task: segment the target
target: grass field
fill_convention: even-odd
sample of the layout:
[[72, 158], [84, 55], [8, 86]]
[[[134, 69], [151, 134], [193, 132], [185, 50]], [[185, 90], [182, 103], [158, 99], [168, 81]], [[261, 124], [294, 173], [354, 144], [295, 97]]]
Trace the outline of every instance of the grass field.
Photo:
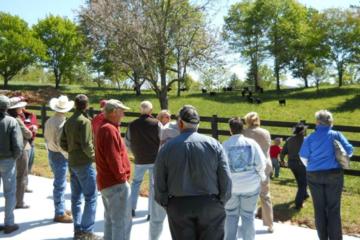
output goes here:
[[[171, 112], [175, 113], [183, 104], [191, 104], [197, 107], [201, 116], [211, 116], [215, 114], [220, 117], [243, 116], [250, 111], [257, 111], [263, 120], [294, 121], [305, 120], [312, 124], [314, 120], [314, 113], [320, 109], [327, 109], [334, 113], [335, 125], [344, 125], [359, 126], [360, 112], [360, 86], [346, 86], [342, 88], [325, 87], [318, 93], [313, 89], [283, 90], [279, 96], [275, 91], [269, 91], [257, 96], [262, 99], [263, 103], [258, 105], [246, 103], [240, 92], [220, 92], [214, 97], [202, 94], [198, 91], [192, 91], [185, 93], [180, 97], [176, 97], [174, 91], [170, 92], [169, 103]], [[307, 201], [305, 206], [300, 212], [293, 209], [296, 190], [296, 183], [289, 169], [282, 169], [280, 178], [273, 180], [271, 187], [275, 219], [281, 221], [314, 227], [313, 210], [311, 199]], [[92, 106], [97, 109], [99, 100], [113, 98], [119, 99], [131, 107], [131, 111], [136, 112], [140, 101], [149, 100], [153, 102], [155, 113], [160, 110], [157, 98], [151, 91], [144, 91], [141, 97], [136, 97], [134, 92], [111, 89], [104, 89], [93, 87], [70, 86], [61, 88], [61, 92], [72, 97], [79, 93], [88, 94]], [[355, 234], [360, 234], [360, 186], [360, 177], [345, 176], [345, 188], [342, 200], [342, 210], [343, 228], [346, 233]], [[35, 174], [48, 177], [52, 176], [48, 166], [46, 150], [42, 139], [36, 139], [36, 157], [34, 169]], [[14, 90], [36, 90], [45, 86], [23, 84], [14, 82], [11, 87]], [[292, 129], [280, 128], [268, 128], [272, 133], [283, 134], [290, 134]], [[344, 133], [350, 140], [360, 140], [360, 133]], [[279, 97], [287, 99], [287, 106], [279, 106], [278, 101]], [[147, 180], [141, 190], [145, 195], [147, 191]], [[351, 168], [360, 169], [360, 163], [353, 163]], [[227, 129], [226, 124], [222, 124], [221, 129]], [[220, 142], [227, 138], [221, 137]], [[131, 117], [124, 120], [131, 121]], [[356, 149], [357, 156], [360, 151]]]

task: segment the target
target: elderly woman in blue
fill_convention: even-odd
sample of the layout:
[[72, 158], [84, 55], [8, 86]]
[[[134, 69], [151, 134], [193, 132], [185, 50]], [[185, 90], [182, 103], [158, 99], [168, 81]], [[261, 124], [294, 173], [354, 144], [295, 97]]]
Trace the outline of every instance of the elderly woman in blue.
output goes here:
[[338, 140], [342, 145], [348, 155], [351, 156], [353, 151], [353, 147], [343, 135], [339, 132], [332, 130], [333, 120], [332, 114], [326, 110], [321, 110], [315, 113], [316, 123], [316, 130], [305, 139], [300, 150], [300, 158], [306, 167], [308, 184], [310, 189], [313, 201], [315, 216], [315, 222], [318, 235], [320, 240], [342, 240], [341, 216], [340, 212], [341, 206], [341, 197], [344, 180], [343, 170], [335, 157], [334, 140]]

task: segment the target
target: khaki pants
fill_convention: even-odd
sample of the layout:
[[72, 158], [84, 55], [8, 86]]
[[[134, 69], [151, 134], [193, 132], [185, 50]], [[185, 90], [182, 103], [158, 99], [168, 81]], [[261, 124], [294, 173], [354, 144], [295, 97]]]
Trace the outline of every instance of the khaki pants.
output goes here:
[[267, 180], [263, 182], [261, 182], [261, 186], [260, 197], [262, 213], [263, 225], [270, 227], [274, 226], [273, 225], [273, 211], [270, 193], [270, 174], [266, 174], [267, 178]]
[[25, 205], [24, 204], [24, 196], [26, 184], [26, 182], [28, 174], [28, 150], [23, 150], [22, 154], [16, 161], [16, 206], [20, 207]]

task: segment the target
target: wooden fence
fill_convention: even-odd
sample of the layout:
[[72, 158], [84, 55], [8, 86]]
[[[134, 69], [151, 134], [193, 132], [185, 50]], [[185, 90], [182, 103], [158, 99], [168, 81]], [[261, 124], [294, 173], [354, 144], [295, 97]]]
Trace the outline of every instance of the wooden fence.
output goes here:
[[[212, 117], [206, 116], [201, 116], [201, 123], [209, 123], [211, 127], [209, 128], [199, 128], [199, 132], [210, 135], [216, 139], [219, 139], [220, 136], [230, 136], [229, 130], [221, 130], [219, 126], [221, 124], [228, 123], [229, 118], [224, 118], [213, 115]], [[27, 109], [32, 110], [40, 111], [40, 115], [37, 114], [37, 117], [40, 121], [40, 127], [42, 131], [36, 135], [43, 138], [43, 126], [44, 126], [46, 121], [49, 117], [47, 113], [52, 110], [44, 105], [42, 106], [27, 106]], [[291, 129], [298, 122], [288, 122], [276, 121], [262, 120], [260, 125], [267, 127], [277, 127]], [[352, 126], [347, 126], [337, 125], [332, 128], [341, 132], [360, 133], [360, 127]], [[350, 169], [345, 170], [345, 175], [360, 176], [360, 170]], [[273, 134], [272, 132], [271, 137], [273, 138], [280, 137], [285, 140], [290, 135]], [[349, 141], [355, 148], [360, 147], [360, 141], [350, 140]], [[360, 162], [360, 155], [355, 155], [351, 157], [351, 162]], [[91, 117], [92, 117], [100, 112], [91, 108], [90, 108], [88, 112]], [[126, 117], [138, 117], [139, 113], [130, 112], [126, 112]], [[316, 124], [308, 124], [304, 121], [301, 121], [307, 124], [309, 129], [314, 129]], [[123, 121], [121, 124], [122, 127], [127, 127], [130, 122]], [[176, 118], [173, 114], [171, 118]]]

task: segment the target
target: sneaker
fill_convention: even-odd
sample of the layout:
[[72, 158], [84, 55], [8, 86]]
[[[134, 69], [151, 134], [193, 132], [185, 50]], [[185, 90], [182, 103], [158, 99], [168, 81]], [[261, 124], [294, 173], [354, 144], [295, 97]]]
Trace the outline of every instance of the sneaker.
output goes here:
[[25, 191], [27, 193], [32, 193], [34, 191], [28, 188], [26, 188]]
[[270, 233], [273, 233], [274, 231], [273, 226], [269, 226], [271, 227], [268, 227], [267, 231]]
[[63, 213], [69, 216], [72, 216], [72, 212], [69, 210], [65, 210], [65, 213]]
[[4, 232], [5, 234], [9, 234], [19, 229], [19, 226], [16, 224], [12, 224], [14, 225], [10, 225], [4, 226]]
[[65, 223], [73, 223], [73, 219], [72, 216], [70, 216], [66, 214], [58, 216], [55, 216], [54, 221], [54, 222]]
[[15, 209], [26, 209], [30, 208], [30, 206], [25, 204], [23, 205], [17, 205], [16, 204]]
[[84, 232], [81, 234], [81, 238], [79, 239], [84, 240], [103, 240], [103, 237], [101, 237], [91, 232]]
[[132, 209], [132, 217], [135, 217], [135, 211], [136, 210]]
[[4, 225], [0, 225], [0, 231], [2, 231], [6, 228], [5, 227]]
[[79, 231], [76, 231], [74, 234], [73, 240], [82, 240], [83, 238], [82, 239], [83, 232]]

